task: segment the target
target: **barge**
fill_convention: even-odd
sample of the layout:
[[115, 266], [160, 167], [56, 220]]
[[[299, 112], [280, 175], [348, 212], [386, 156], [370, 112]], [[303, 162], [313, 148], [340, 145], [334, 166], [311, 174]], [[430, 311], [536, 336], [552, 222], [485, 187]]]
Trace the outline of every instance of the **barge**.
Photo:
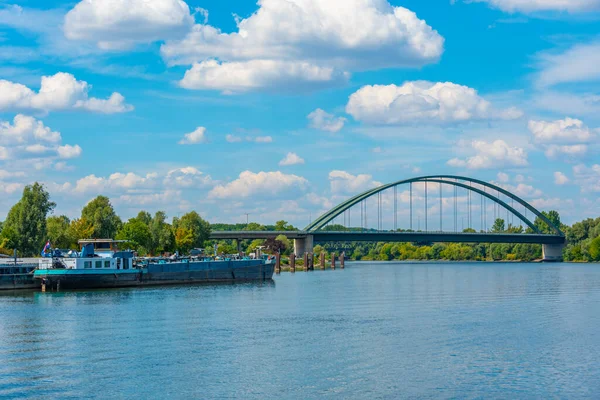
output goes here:
[[123, 251], [118, 250], [118, 241], [106, 240], [81, 240], [82, 253], [60, 258], [55, 257], [41, 259], [38, 267], [34, 273], [35, 280], [39, 282], [43, 290], [48, 286], [53, 289], [84, 289], [145, 286], [175, 284], [271, 280], [274, 272], [275, 264], [274, 258], [217, 259], [199, 256], [192, 257], [148, 258], [136, 258], [134, 252], [129, 250]]
[[14, 263], [16, 264], [0, 264], [0, 290], [25, 290], [37, 289], [40, 287], [40, 283], [34, 279], [34, 271], [38, 265], [34, 263], [26, 263], [20, 264]]

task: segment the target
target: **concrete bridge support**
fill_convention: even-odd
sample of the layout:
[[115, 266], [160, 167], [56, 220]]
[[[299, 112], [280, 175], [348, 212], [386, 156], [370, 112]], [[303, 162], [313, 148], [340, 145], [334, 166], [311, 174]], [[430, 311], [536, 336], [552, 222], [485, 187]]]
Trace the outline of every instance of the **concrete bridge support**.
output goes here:
[[304, 238], [294, 239], [294, 252], [298, 258], [306, 253], [313, 253], [314, 243], [314, 239], [312, 235], [308, 235]]
[[564, 244], [542, 244], [543, 258], [543, 262], [559, 262], [563, 260], [563, 252]]

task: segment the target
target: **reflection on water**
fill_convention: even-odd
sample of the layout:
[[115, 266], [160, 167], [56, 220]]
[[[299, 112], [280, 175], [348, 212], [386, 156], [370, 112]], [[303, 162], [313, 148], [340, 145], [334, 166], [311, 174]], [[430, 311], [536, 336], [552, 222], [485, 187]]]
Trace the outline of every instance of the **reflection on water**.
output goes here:
[[518, 398], [598, 398], [600, 394], [600, 311], [600, 266], [567, 264], [393, 263], [350, 263], [345, 270], [284, 273], [268, 283], [165, 287], [49, 293], [20, 292], [0, 295], [0, 398], [81, 397], [213, 398], [218, 397], [269, 398], [399, 398], [412, 397], [449, 398], [455, 397]]

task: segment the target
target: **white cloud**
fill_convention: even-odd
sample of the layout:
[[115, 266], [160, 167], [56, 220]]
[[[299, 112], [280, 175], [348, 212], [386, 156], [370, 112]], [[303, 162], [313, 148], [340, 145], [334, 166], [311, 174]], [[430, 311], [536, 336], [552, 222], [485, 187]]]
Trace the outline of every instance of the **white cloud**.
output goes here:
[[546, 147], [545, 154], [548, 158], [554, 159], [560, 156], [575, 157], [584, 156], [587, 152], [589, 146], [582, 144], [575, 145], [550, 145]]
[[530, 204], [537, 209], [543, 210], [547, 210], [567, 208], [573, 208], [573, 202], [571, 199], [549, 198], [540, 198], [529, 201]]
[[0, 121], [0, 143], [12, 145], [27, 143], [36, 140], [53, 143], [60, 142], [61, 140], [61, 135], [59, 132], [53, 131], [42, 122], [32, 117], [18, 114], [14, 117], [12, 125], [9, 121]]
[[418, 66], [437, 61], [443, 52], [443, 38], [414, 13], [404, 7], [393, 7], [385, 0], [260, 0], [258, 10], [249, 17], [238, 21], [238, 32], [224, 33], [210, 25], [196, 25], [184, 40], [168, 42], [161, 49], [163, 56], [172, 63], [187, 64], [211, 58], [232, 61], [257, 59], [270, 60], [301, 60], [335, 66], [369, 69], [378, 69], [383, 67]]
[[305, 178], [295, 175], [289, 174], [285, 174], [279, 171], [254, 173], [250, 171], [245, 171], [240, 174], [238, 178], [226, 184], [217, 186], [209, 192], [209, 198], [220, 199], [232, 198], [236, 199], [252, 197], [271, 197], [282, 194], [291, 195], [304, 192], [308, 186], [308, 182]]
[[37, 143], [39, 144], [34, 144], [26, 146], [25, 149], [26, 152], [37, 154], [47, 153], [50, 149], [50, 148], [44, 145]]
[[160, 40], [179, 38], [186, 34], [194, 23], [194, 19], [190, 13], [188, 5], [183, 0], [83, 0], [67, 13], [64, 20], [64, 34], [68, 39], [95, 42], [100, 49], [119, 50], [128, 49], [139, 43], [148, 43]]
[[518, 183], [517, 185], [512, 185], [503, 183], [491, 182], [521, 198], [528, 198], [539, 197], [543, 195], [543, 193], [541, 190], [537, 189], [530, 185], [522, 183]]
[[586, 44], [578, 44], [574, 46], [562, 53], [542, 53], [538, 55], [539, 65], [541, 69], [536, 78], [537, 85], [541, 87], [547, 87], [563, 83], [595, 81], [600, 79], [600, 69], [597, 67], [600, 62], [600, 42], [595, 42]]
[[527, 154], [523, 148], [509, 146], [504, 140], [497, 140], [491, 143], [479, 140], [475, 140], [468, 145], [475, 151], [476, 155], [463, 159], [455, 158], [448, 161], [447, 164], [453, 167], [465, 167], [471, 169], [481, 169], [502, 167], [509, 166], [524, 166], [528, 165]]
[[212, 184], [213, 182], [210, 176], [205, 174], [194, 167], [185, 167], [181, 168], [175, 169], [169, 171], [164, 180], [164, 184], [168, 187], [173, 185], [188, 188], [200, 188]]
[[600, 96], [592, 93], [577, 93], [577, 94], [559, 91], [551, 91], [545, 90], [533, 96], [533, 101], [536, 107], [539, 108], [552, 111], [559, 114], [567, 114], [581, 116], [596, 116], [600, 111]]
[[13, 110], [35, 110], [46, 111], [76, 109], [85, 109], [91, 111], [107, 113], [127, 112], [133, 110], [133, 106], [125, 104], [123, 96], [115, 92], [106, 100], [87, 97], [90, 86], [86, 81], [78, 81], [72, 74], [60, 72], [52, 76], [42, 76], [41, 85], [37, 93], [24, 85], [5, 80], [0, 80], [0, 111]]
[[335, 170], [329, 173], [329, 180], [332, 193], [337, 194], [354, 194], [368, 190], [382, 185], [382, 183], [374, 180], [370, 174], [363, 174], [353, 175], [345, 171]]
[[566, 117], [564, 120], [559, 120], [551, 122], [529, 120], [528, 127], [537, 142], [584, 142], [589, 141], [592, 137], [590, 129], [579, 120]]
[[297, 155], [297, 154], [293, 152], [289, 152], [279, 163], [280, 166], [287, 166], [303, 164], [305, 163], [305, 160]]
[[505, 173], [501, 172], [500, 171], [497, 175], [497, 177], [499, 181], [504, 183], [509, 181], [509, 175]]
[[58, 156], [63, 159], [67, 159], [79, 157], [80, 156], [82, 152], [82, 148], [78, 145], [76, 145], [72, 146], [67, 144], [68, 145], [60, 146], [57, 149]]
[[554, 183], [557, 185], [563, 185], [568, 183], [569, 182], [569, 178], [563, 173], [559, 171], [555, 172], [554, 173]]
[[363, 87], [351, 95], [345, 110], [357, 120], [369, 123], [378, 124], [399, 124], [415, 122], [422, 123], [450, 123], [489, 119], [515, 119], [522, 116], [522, 112], [514, 108], [502, 110], [494, 110], [490, 103], [478, 95], [475, 89], [449, 82], [441, 82], [414, 81], [405, 83], [401, 86], [393, 85], [369, 85]]
[[485, 2], [496, 8], [500, 9], [507, 12], [520, 12], [529, 13], [549, 11], [553, 11], [573, 13], [583, 13], [600, 9], [600, 0], [473, 0], [477, 2]]
[[316, 109], [307, 116], [310, 121], [310, 127], [316, 129], [331, 132], [333, 133], [338, 132], [343, 128], [346, 121], [346, 118], [336, 116], [328, 113], [321, 109]]
[[230, 143], [237, 143], [242, 141], [243, 140], [241, 137], [230, 134], [229, 134], [227, 135], [226, 136], [226, 141]]
[[349, 76], [330, 67], [322, 67], [305, 62], [265, 60], [253, 60], [241, 62], [221, 62], [214, 60], [206, 60], [193, 65], [185, 74], [179, 85], [184, 88], [189, 89], [218, 90], [228, 93], [238, 93], [253, 90], [280, 91], [300, 90], [305, 91], [325, 87], [339, 86], [346, 83]]
[[207, 143], [206, 131], [206, 127], [198, 127], [192, 132], [184, 135], [183, 139], [181, 139], [178, 143], [181, 145]]
[[27, 176], [26, 175], [24, 172], [13, 172], [5, 170], [0, 169], [0, 180], [3, 180], [11, 178], [20, 177], [18, 178]]
[[230, 143], [237, 143], [241, 142], [245, 140], [246, 142], [265, 143], [272, 143], [274, 139], [270, 136], [247, 136], [243, 138], [239, 136], [229, 134], [227, 135], [226, 136], [226, 141]]
[[16, 192], [21, 190], [24, 186], [23, 184], [19, 183], [11, 183], [1, 182], [0, 180], [0, 192], [8, 194], [12, 194]]
[[585, 164], [580, 164], [573, 167], [574, 182], [580, 186], [582, 192], [600, 192], [600, 165], [595, 164], [588, 168]]
[[111, 174], [108, 178], [98, 177], [93, 174], [77, 180], [74, 190], [79, 193], [102, 193], [108, 190], [116, 191], [129, 190], [151, 187], [157, 182], [158, 174], [154, 173], [150, 173], [143, 177], [131, 172], [127, 173], [122, 173], [119, 172]]

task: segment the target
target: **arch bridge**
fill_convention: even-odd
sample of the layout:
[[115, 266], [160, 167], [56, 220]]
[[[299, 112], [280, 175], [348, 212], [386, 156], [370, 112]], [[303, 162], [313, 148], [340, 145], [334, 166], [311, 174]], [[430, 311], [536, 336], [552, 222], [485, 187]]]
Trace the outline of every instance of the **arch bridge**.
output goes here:
[[[431, 175], [402, 180], [377, 187], [354, 196], [338, 205], [311, 222], [304, 230], [293, 232], [214, 232], [211, 236], [216, 239], [245, 239], [266, 238], [283, 234], [294, 240], [296, 255], [312, 251], [314, 243], [337, 242], [440, 242], [493, 243], [535, 243], [543, 245], [543, 258], [547, 261], [557, 261], [562, 259], [562, 250], [566, 239], [560, 228], [538, 210], [520, 197], [497, 185], [477, 179], [452, 175]], [[513, 222], [502, 230], [497, 224], [497, 219], [503, 219], [505, 224]], [[399, 199], [401, 206], [408, 209], [399, 209]]]

